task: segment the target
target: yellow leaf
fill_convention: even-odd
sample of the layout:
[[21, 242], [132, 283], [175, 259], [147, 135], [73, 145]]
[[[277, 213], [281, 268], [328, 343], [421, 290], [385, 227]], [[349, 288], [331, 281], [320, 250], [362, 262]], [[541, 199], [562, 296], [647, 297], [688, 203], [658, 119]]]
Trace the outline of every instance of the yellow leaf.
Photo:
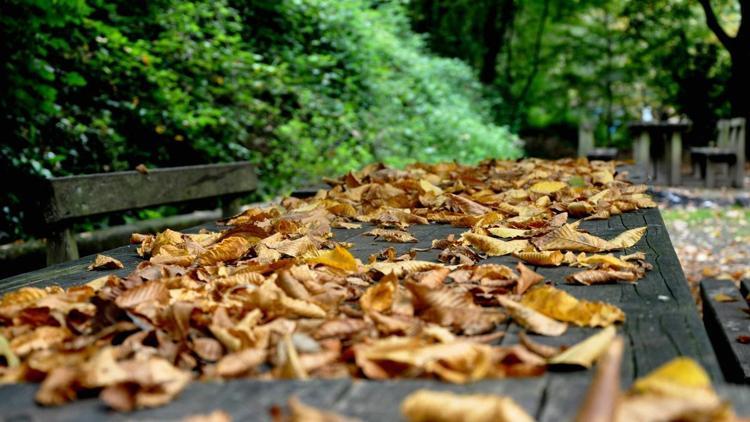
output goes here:
[[543, 181], [535, 183], [528, 189], [532, 192], [542, 194], [551, 194], [561, 190], [568, 186], [567, 184], [562, 182], [556, 181]]
[[392, 273], [396, 276], [400, 277], [406, 274], [442, 268], [443, 264], [428, 261], [414, 260], [406, 260], [408, 261], [386, 262], [377, 262], [370, 265], [367, 267], [386, 275]]
[[443, 190], [437, 186], [436, 186], [425, 179], [421, 179], [419, 182], [420, 186], [425, 193], [431, 193], [437, 196], [442, 194]]
[[463, 238], [473, 246], [490, 256], [500, 256], [505, 255], [523, 250], [529, 246], [529, 242], [526, 240], [522, 240], [504, 241], [488, 236], [468, 232], [463, 234]]
[[527, 230], [516, 229], [505, 227], [493, 227], [486, 230], [496, 237], [505, 238], [514, 238], [526, 236]]
[[389, 229], [377, 228], [364, 233], [363, 235], [378, 237], [384, 239], [389, 242], [406, 243], [415, 242], [419, 241], [410, 233], [403, 230]]
[[564, 250], [580, 252], [597, 252], [628, 248], [636, 244], [646, 231], [646, 227], [632, 229], [622, 233], [611, 240], [608, 241], [599, 237], [583, 232], [577, 230], [577, 225], [571, 224], [566, 224], [558, 229], [539, 238], [534, 240], [534, 244], [541, 250]]
[[624, 232], [612, 239], [608, 241], [609, 247], [608, 245], [607, 250], [624, 249], [634, 246], [642, 237], [646, 233], [647, 227], [645, 226], [638, 228], [628, 230]]
[[632, 391], [638, 393], [655, 393], [669, 395], [681, 395], [683, 388], [689, 388], [706, 389], [711, 387], [710, 378], [703, 368], [692, 359], [685, 357], [678, 357], [661, 366], [644, 377], [637, 379], [632, 388]]
[[616, 306], [601, 302], [592, 302], [580, 300], [565, 292], [550, 286], [541, 286], [526, 293], [521, 300], [522, 304], [550, 317], [558, 320], [572, 323], [579, 326], [604, 327], [626, 320], [624, 312]]
[[725, 421], [736, 420], [730, 407], [724, 403], [712, 388], [708, 374], [692, 359], [684, 357], [679, 357], [663, 365], [644, 377], [636, 380], [630, 392], [622, 398], [617, 409], [617, 421], [622, 422], [634, 420], [645, 421], [690, 420], [700, 420]]
[[563, 262], [564, 256], [561, 252], [557, 250], [551, 251], [543, 251], [539, 252], [535, 251], [524, 251], [513, 253], [514, 256], [532, 265], [547, 266], [558, 266]]
[[736, 302], [738, 299], [724, 293], [718, 293], [713, 296], [714, 300], [718, 302]]
[[586, 252], [597, 252], [606, 250], [609, 244], [605, 240], [587, 233], [578, 231], [572, 224], [566, 224], [558, 229], [542, 237], [535, 240], [536, 246], [543, 250], [564, 250]]
[[601, 170], [603, 171], [597, 171], [592, 173], [592, 181], [596, 184], [601, 184], [606, 185], [614, 181], [614, 178], [612, 172]]
[[505, 396], [481, 394], [461, 395], [449, 392], [444, 392], [425, 390], [419, 390], [406, 397], [401, 406], [402, 413], [409, 422], [447, 422], [460, 421], [483, 422], [530, 422], [534, 419], [510, 398]]
[[586, 266], [592, 266], [602, 264], [605, 266], [617, 269], [626, 269], [635, 268], [635, 265], [628, 262], [611, 254], [601, 255], [602, 254], [597, 254], [586, 256], [583, 252], [575, 258], [578, 264]]
[[557, 321], [542, 314], [536, 311], [526, 307], [504, 296], [497, 296], [498, 301], [509, 313], [514, 320], [520, 325], [532, 332], [547, 336], [560, 336], [567, 330], [567, 324]]
[[613, 326], [609, 326], [550, 359], [549, 363], [554, 364], [577, 365], [590, 368], [594, 361], [605, 352], [616, 335], [616, 330]]
[[332, 250], [327, 251], [320, 254], [316, 257], [307, 260], [307, 262], [311, 264], [320, 264], [347, 271], [357, 271], [357, 263], [355, 259], [348, 250], [336, 244], [336, 247]]

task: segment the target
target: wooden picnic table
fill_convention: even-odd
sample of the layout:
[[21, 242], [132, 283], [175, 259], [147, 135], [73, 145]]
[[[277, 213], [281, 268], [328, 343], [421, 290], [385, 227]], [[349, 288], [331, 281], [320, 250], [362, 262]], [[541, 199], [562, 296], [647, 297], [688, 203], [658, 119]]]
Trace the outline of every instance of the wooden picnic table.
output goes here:
[[635, 138], [633, 149], [636, 164], [646, 169], [648, 178], [656, 183], [661, 183], [675, 186], [681, 184], [682, 150], [682, 135], [692, 126], [685, 122], [630, 122], [628, 127]]
[[[291, 394], [298, 396], [304, 403], [370, 421], [400, 420], [400, 402], [412, 391], [421, 388], [509, 395], [539, 421], [572, 420], [586, 392], [593, 370], [551, 371], [539, 377], [489, 380], [463, 385], [455, 385], [433, 380], [400, 380], [378, 381], [344, 379], [330, 380], [285, 381], [235, 380], [223, 382], [194, 382], [176, 400], [163, 407], [124, 414], [111, 412], [96, 398], [81, 400], [60, 407], [44, 408], [37, 406], [33, 400], [38, 384], [8, 385], [0, 387], [0, 420], [97, 420], [107, 416], [115, 420], [136, 419], [173, 420], [194, 414], [205, 414], [217, 409], [224, 410], [238, 420], [270, 420], [268, 410], [273, 405], [284, 405]], [[648, 226], [647, 233], [636, 245], [625, 252], [644, 251], [654, 268], [635, 284], [624, 283], [592, 286], [566, 285], [564, 276], [576, 270], [568, 267], [539, 267], [534, 269], [560, 288], [582, 299], [607, 301], [621, 308], [626, 314], [626, 322], [617, 329], [626, 339], [626, 348], [621, 371], [623, 388], [627, 388], [635, 378], [642, 376], [677, 356], [690, 356], [706, 369], [720, 395], [731, 402], [739, 415], [750, 415], [750, 387], [726, 383], [658, 209], [648, 209], [621, 215], [606, 220], [584, 221], [581, 226], [594, 234], [608, 238], [630, 228]], [[126, 268], [107, 272], [92, 272], [85, 269], [93, 258], [86, 257], [0, 281], [0, 293], [26, 286], [62, 285], [67, 286], [83, 283], [108, 273], [125, 276], [143, 259], [137, 256], [135, 245], [128, 245], [105, 252], [124, 263]], [[398, 244], [379, 241], [363, 234], [370, 226], [350, 230], [334, 229], [335, 240], [353, 243], [352, 254], [362, 260], [388, 246], [394, 246], [400, 254], [412, 248], [429, 248], [432, 240], [460, 234], [467, 230], [443, 224], [414, 225], [408, 229], [420, 243]], [[536, 341], [547, 344], [573, 344], [594, 333], [596, 329], [572, 327], [562, 337], [530, 336]], [[512, 322], [499, 328], [507, 332], [500, 344], [516, 344], [521, 329]], [[490, 258], [482, 262], [515, 266], [517, 260], [510, 256]], [[417, 259], [437, 260], [438, 250], [417, 253]], [[213, 224], [203, 228], [218, 229]]]

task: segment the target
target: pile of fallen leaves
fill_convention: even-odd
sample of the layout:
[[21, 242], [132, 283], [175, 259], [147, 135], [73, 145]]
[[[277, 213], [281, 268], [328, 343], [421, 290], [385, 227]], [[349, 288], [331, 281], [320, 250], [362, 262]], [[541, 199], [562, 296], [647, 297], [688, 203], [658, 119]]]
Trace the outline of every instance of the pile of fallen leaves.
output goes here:
[[[414, 164], [403, 171], [374, 165], [329, 182], [332, 187], [308, 199], [285, 198], [278, 207], [252, 208], [224, 222], [226, 231], [188, 234], [167, 230], [156, 235], [132, 235], [144, 260], [128, 277], [106, 276], [77, 287], [24, 288], [4, 295], [0, 303], [0, 379], [5, 382], [42, 382], [35, 399], [43, 405], [55, 405], [96, 394], [111, 408], [125, 410], [162, 405], [177, 395], [190, 381], [235, 378], [286, 379], [353, 377], [372, 379], [431, 377], [456, 383], [492, 378], [539, 375], [551, 364], [589, 365], [607, 349], [615, 335], [613, 324], [624, 321], [625, 313], [612, 304], [584, 301], [543, 282], [543, 278], [523, 264], [542, 266], [568, 265], [582, 268], [567, 281], [584, 285], [638, 281], [649, 268], [643, 253], [615, 256], [612, 252], [635, 246], [647, 229], [638, 227], [606, 240], [585, 232], [568, 218], [600, 219], [654, 205], [642, 185], [631, 185], [611, 164], [581, 160], [526, 160], [518, 162], [489, 161], [477, 166]], [[410, 225], [437, 223], [467, 228], [460, 238], [435, 239], [433, 247], [441, 250], [439, 262], [414, 260], [415, 253], [399, 256], [390, 248], [362, 263], [346, 250], [350, 245], [337, 242], [331, 229], [356, 229], [365, 224], [373, 226], [369, 234], [393, 242], [413, 242]], [[607, 328], [565, 351], [536, 343], [524, 335], [520, 344], [496, 345], [509, 317], [530, 332], [559, 337], [570, 325]], [[512, 254], [519, 259], [517, 267], [480, 263], [484, 257]], [[101, 255], [90, 269], [122, 267], [118, 261]]]

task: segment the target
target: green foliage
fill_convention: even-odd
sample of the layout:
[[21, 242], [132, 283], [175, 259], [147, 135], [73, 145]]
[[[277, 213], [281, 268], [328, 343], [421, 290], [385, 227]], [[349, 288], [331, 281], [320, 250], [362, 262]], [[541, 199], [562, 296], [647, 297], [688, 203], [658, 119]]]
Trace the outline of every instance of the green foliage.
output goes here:
[[[443, 55], [463, 59], [481, 73], [489, 66], [495, 70], [493, 79], [485, 82], [488, 97], [495, 99], [493, 110], [497, 122], [509, 125], [524, 136], [547, 131], [549, 139], [562, 136], [561, 128], [568, 127], [574, 145], [576, 129], [581, 118], [597, 122], [597, 138], [598, 142], [626, 146], [630, 140], [625, 123], [639, 118], [643, 106], [650, 106], [656, 113], [667, 110], [688, 116], [694, 122], [691, 142], [706, 142], [711, 136], [717, 117], [728, 117], [727, 82], [730, 72], [729, 55], [708, 28], [699, 2], [688, 0], [600, 0], [581, 2], [562, 0], [411, 0], [409, 9], [415, 30], [427, 34], [430, 48]], [[734, 34], [739, 18], [739, 3], [735, 0], [714, 0], [712, 4], [730, 33]], [[494, 55], [488, 39], [500, 40]]]
[[[257, 165], [262, 183], [261, 195], [272, 195], [332, 173], [340, 173], [376, 159], [398, 165], [415, 160], [432, 161], [445, 160], [476, 161], [486, 157], [515, 157], [521, 154], [517, 138], [502, 127], [492, 124], [489, 108], [469, 67], [455, 59], [437, 58], [426, 53], [421, 38], [412, 32], [400, 2], [286, 0], [253, 2], [218, 0], [132, 2], [124, 0], [10, 0], [0, 20], [0, 43], [5, 60], [0, 98], [0, 118], [10, 130], [0, 149], [0, 165], [11, 177], [40, 177], [130, 169], [141, 163], [151, 166], [184, 165], [220, 161], [249, 160]], [[23, 197], [13, 186], [5, 186], [0, 194], [3, 204], [0, 231], [22, 236]]]

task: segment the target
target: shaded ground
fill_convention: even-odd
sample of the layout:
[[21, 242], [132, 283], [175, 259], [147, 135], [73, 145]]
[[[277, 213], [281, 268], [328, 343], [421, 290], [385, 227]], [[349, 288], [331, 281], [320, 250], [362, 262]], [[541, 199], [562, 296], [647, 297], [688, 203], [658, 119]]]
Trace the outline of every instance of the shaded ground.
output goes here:
[[687, 279], [696, 298], [699, 280], [709, 277], [737, 281], [743, 278], [750, 278], [750, 192], [733, 190], [713, 189], [659, 188], [655, 193], [658, 198], [666, 225]]

